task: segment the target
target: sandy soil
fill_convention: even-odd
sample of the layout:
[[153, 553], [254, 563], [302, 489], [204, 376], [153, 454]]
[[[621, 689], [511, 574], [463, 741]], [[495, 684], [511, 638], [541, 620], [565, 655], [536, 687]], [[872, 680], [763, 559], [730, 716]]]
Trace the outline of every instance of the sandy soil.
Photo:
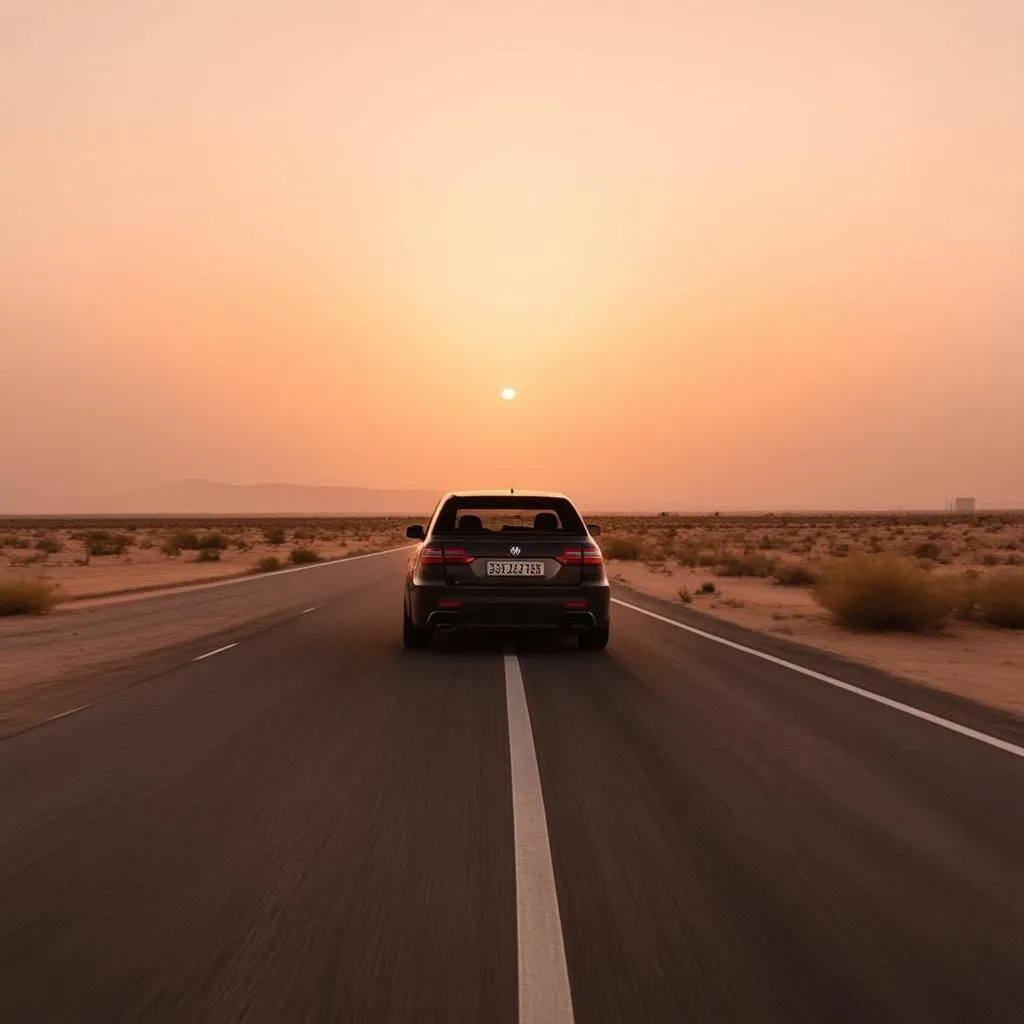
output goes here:
[[[11, 579], [36, 579], [53, 586], [64, 600], [74, 601], [130, 592], [205, 583], [248, 574], [262, 558], [275, 557], [286, 565], [291, 551], [296, 547], [311, 548], [324, 560], [396, 546], [405, 542], [396, 523], [353, 519], [327, 528], [289, 523], [285, 527], [285, 543], [267, 544], [263, 525], [220, 523], [211, 520], [196, 524], [166, 523], [124, 532], [131, 542], [120, 555], [86, 555], [86, 541], [80, 536], [89, 530], [89, 524], [73, 524], [79, 527], [56, 529], [38, 524], [0, 530], [0, 584]], [[220, 533], [227, 542], [217, 561], [198, 562], [199, 551], [186, 549], [175, 555], [167, 555], [160, 546], [182, 530], [198, 534]], [[44, 537], [55, 541], [62, 550], [50, 553], [39, 552], [35, 545]], [[120, 532], [117, 525], [104, 524], [110, 533]], [[12, 540], [26, 547], [12, 547]]]
[[[679, 589], [685, 588], [695, 595], [688, 607], [754, 630], [781, 635], [786, 639], [843, 656], [927, 685], [944, 689], [1024, 716], [1024, 633], [964, 623], [952, 624], [944, 635], [928, 637], [897, 634], [858, 634], [832, 625], [808, 588], [778, 586], [771, 580], [752, 578], [721, 578], [708, 570], [689, 568], [653, 570], [640, 562], [610, 561], [609, 576], [641, 592], [679, 603]], [[714, 582], [716, 594], [695, 594], [704, 582]]]

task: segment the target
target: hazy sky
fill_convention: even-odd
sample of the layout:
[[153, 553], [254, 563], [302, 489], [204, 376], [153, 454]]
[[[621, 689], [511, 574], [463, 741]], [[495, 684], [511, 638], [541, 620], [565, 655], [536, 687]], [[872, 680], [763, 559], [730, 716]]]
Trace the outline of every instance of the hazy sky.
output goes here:
[[0, 0], [0, 511], [68, 508], [80, 497], [185, 477], [398, 487], [545, 486], [620, 505], [648, 499], [689, 508], [937, 506], [958, 493], [993, 501], [1024, 501], [1024, 8], [1020, 0], [363, 0]]

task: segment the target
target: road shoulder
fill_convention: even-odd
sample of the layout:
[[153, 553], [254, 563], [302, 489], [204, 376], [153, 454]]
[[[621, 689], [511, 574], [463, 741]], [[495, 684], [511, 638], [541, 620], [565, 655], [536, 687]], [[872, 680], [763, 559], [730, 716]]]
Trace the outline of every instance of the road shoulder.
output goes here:
[[[820, 649], [734, 624], [720, 618], [679, 606], [616, 582], [613, 586], [613, 597], [690, 626], [843, 681], [860, 688], [1012, 743], [1024, 746], [1024, 718], [1011, 712], [917, 680], [904, 677]], [[613, 612], [613, 637], [617, 629], [627, 628], [628, 617], [638, 614], [615, 604]]]

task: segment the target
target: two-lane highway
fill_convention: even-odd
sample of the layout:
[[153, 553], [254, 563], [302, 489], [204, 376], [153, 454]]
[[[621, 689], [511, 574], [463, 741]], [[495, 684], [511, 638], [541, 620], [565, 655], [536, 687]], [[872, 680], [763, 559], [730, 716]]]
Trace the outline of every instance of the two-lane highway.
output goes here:
[[[608, 652], [590, 655], [559, 644], [470, 642], [417, 653], [399, 646], [401, 554], [289, 577], [294, 612], [266, 629], [187, 652], [180, 665], [89, 708], [0, 742], [0, 1020], [7, 1021], [825, 1021], [1020, 1021], [1024, 997], [1024, 758], [618, 605]], [[886, 680], [851, 668], [858, 684], [886, 693]]]

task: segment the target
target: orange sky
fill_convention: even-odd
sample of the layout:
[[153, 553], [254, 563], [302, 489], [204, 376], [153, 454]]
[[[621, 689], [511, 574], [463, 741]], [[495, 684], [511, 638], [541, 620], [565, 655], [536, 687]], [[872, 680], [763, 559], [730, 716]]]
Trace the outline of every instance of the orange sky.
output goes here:
[[547, 486], [615, 507], [745, 508], [937, 506], [957, 494], [1024, 503], [1024, 6], [1016, 0], [780, 0], [599, 2], [176, 0], [172, 3], [0, 0], [0, 511], [67, 510], [77, 499], [182, 477], [393, 487]]

